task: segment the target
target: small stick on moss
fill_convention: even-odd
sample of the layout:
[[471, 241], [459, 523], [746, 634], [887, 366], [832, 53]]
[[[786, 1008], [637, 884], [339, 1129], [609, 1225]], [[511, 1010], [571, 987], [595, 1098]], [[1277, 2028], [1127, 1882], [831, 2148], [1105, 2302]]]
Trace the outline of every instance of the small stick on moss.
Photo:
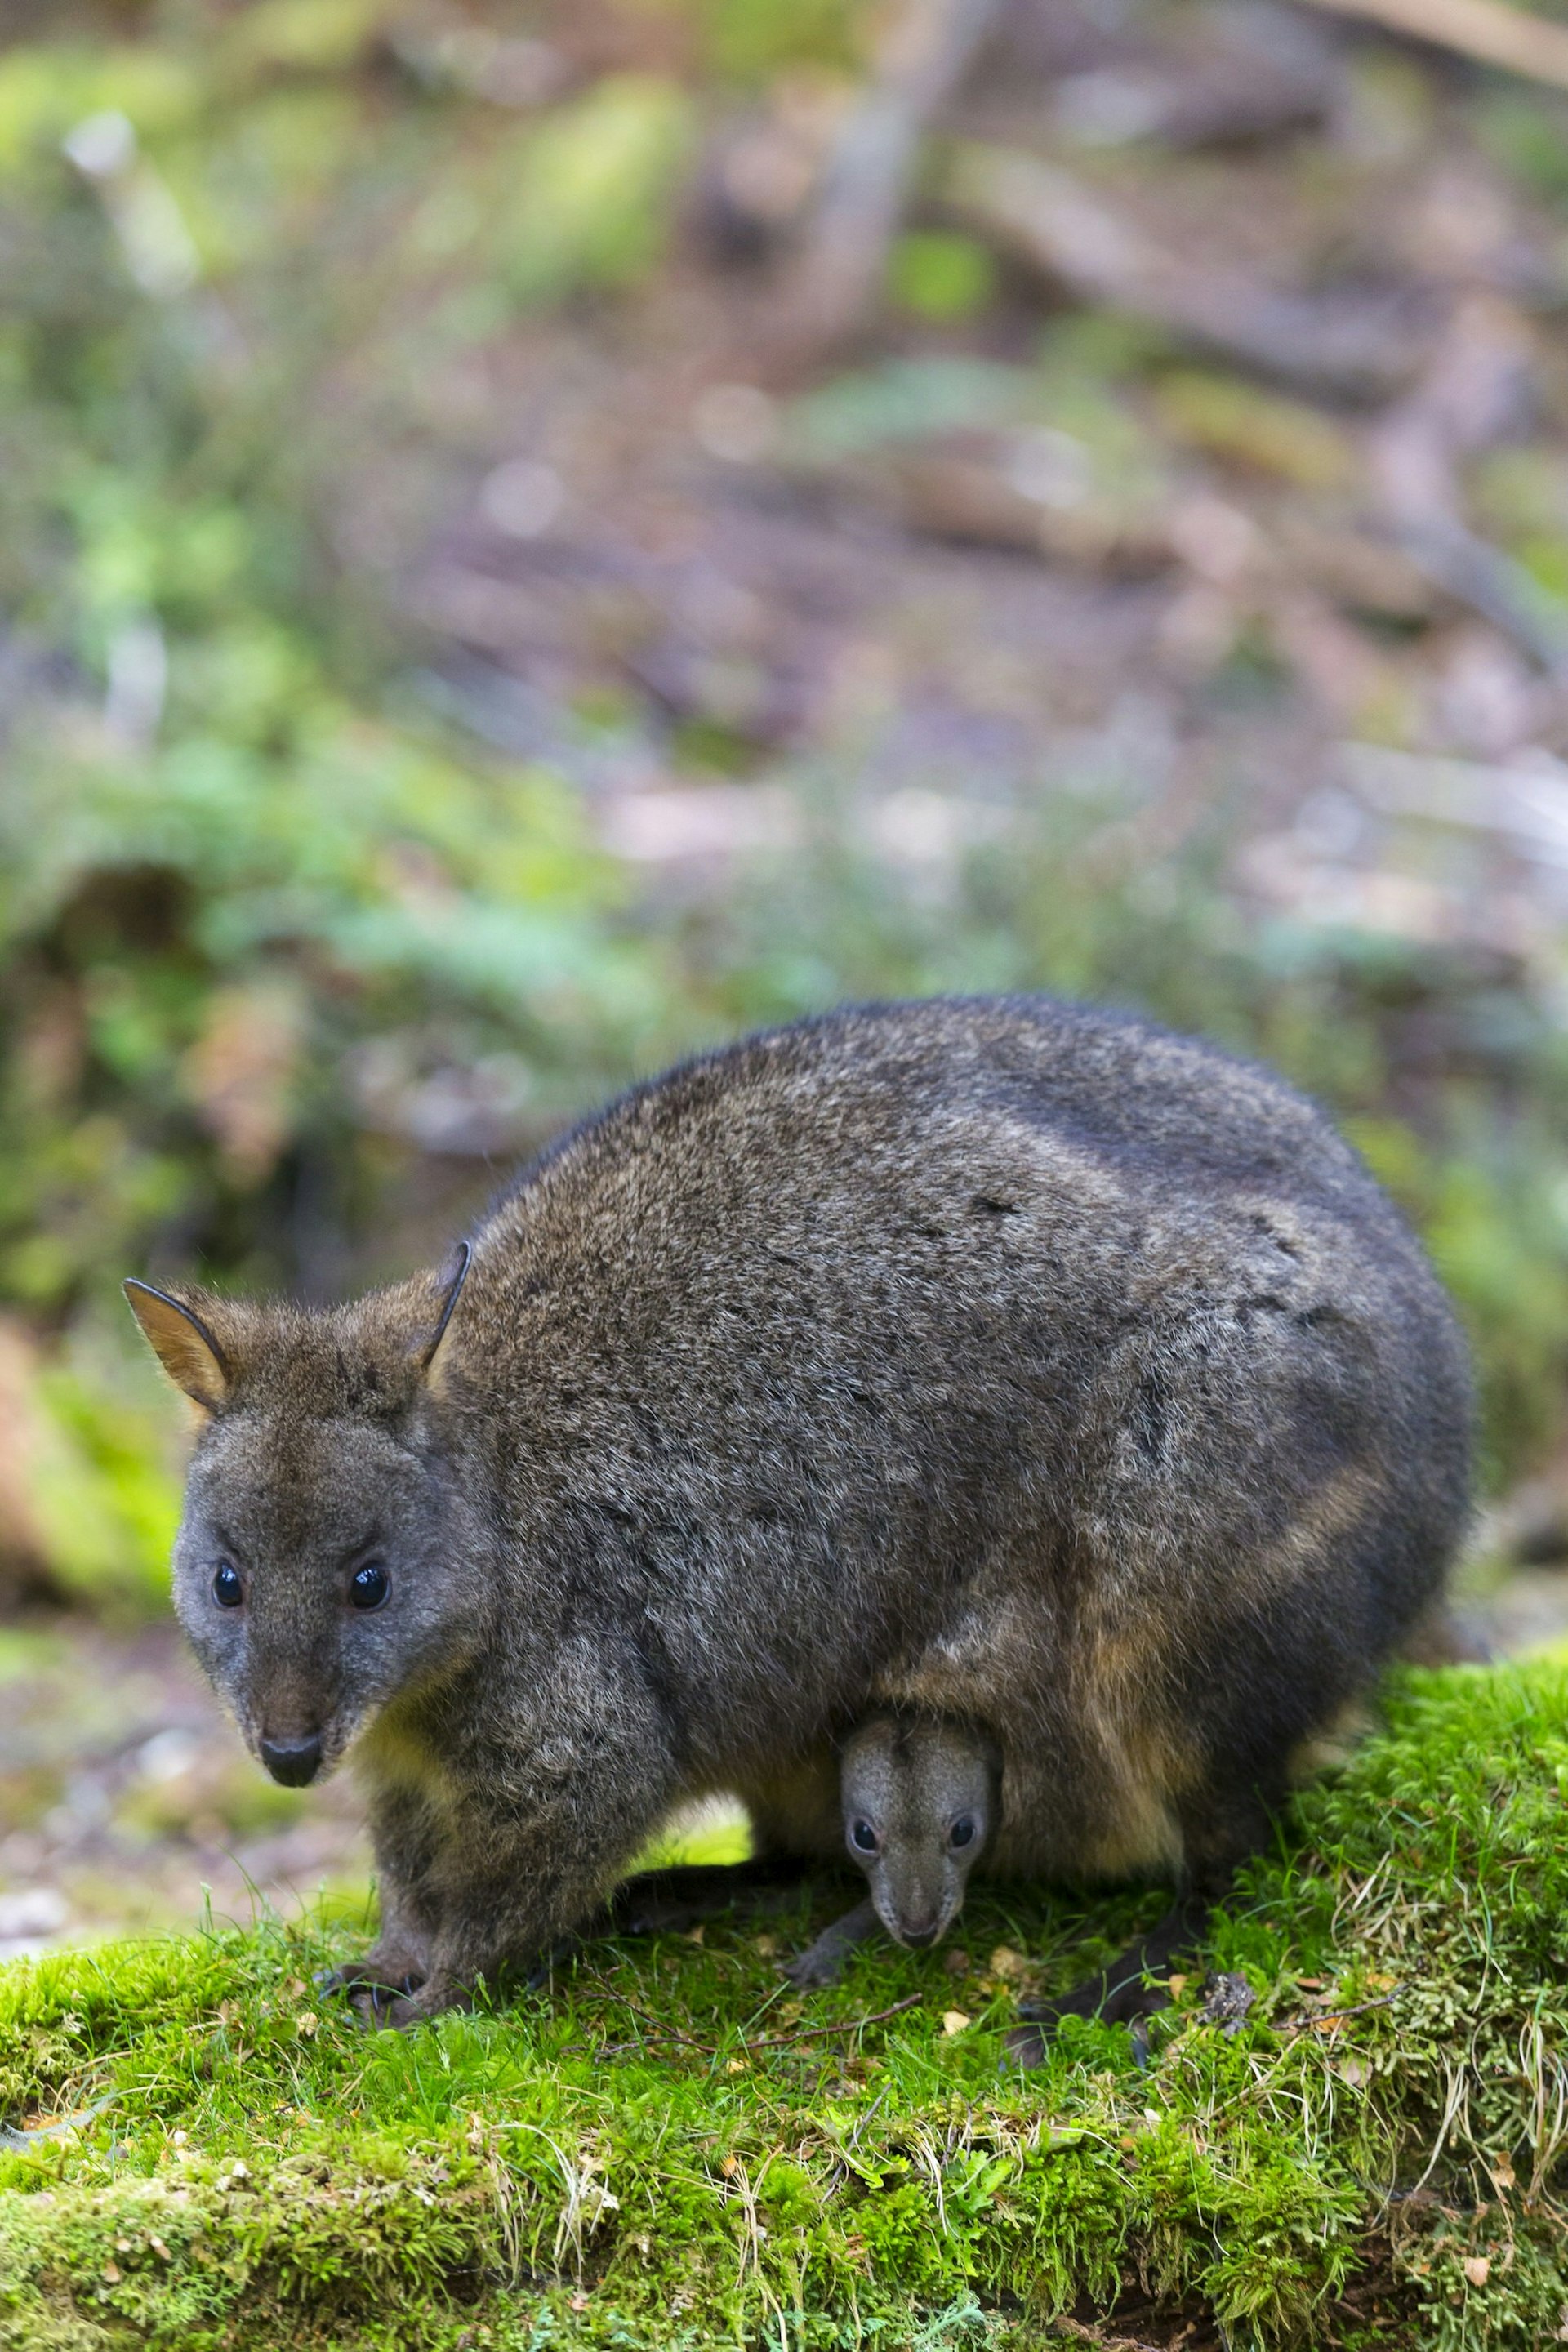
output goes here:
[[[652, 2028], [654, 2040], [671, 2041], [701, 2052], [710, 2056], [715, 2054], [710, 2046], [666, 2024], [630, 1998], [612, 1986], [604, 1978], [595, 1976], [591, 1979], [610, 1998]], [[619, 2048], [634, 2048], [646, 2045], [632, 2044], [616, 2045]]]
[[[742, 2039], [740, 2049], [746, 2054], [780, 2048], [824, 2034], [847, 2032], [851, 2033], [894, 2017], [920, 2004], [924, 1997], [917, 1992], [881, 2011], [865, 2016], [808, 2027], [785, 2035], [767, 2037], [749, 2046]], [[672, 2042], [692, 2049], [713, 2060], [719, 2056], [718, 2047], [699, 2042], [675, 2029], [662, 2025], [656, 2017], [599, 1979], [595, 1979], [611, 1997], [652, 2028], [651, 2042]], [[601, 2053], [607, 2056], [650, 2046], [647, 2042], [609, 2045]]]
[[776, 2048], [823, 2034], [854, 2032], [888, 2020], [918, 2005], [924, 1997], [917, 1992], [883, 2010], [860, 2018], [822, 2024], [781, 2036], [768, 2037], [752, 2046], [756, 2049]]
[[1097, 2347], [1105, 2347], [1105, 2352], [1160, 2352], [1160, 2348], [1146, 2339], [1105, 2332], [1102, 2328], [1079, 2321], [1066, 2315], [1058, 2315], [1052, 2324], [1053, 2331]]
[[1321, 2016], [1282, 2020], [1283, 2026], [1313, 2031], [1338, 2024], [1347, 2019], [1391, 2003], [1404, 1989], [1396, 1985], [1392, 1990], [1381, 1996], [1341, 2011], [1327, 2012]]

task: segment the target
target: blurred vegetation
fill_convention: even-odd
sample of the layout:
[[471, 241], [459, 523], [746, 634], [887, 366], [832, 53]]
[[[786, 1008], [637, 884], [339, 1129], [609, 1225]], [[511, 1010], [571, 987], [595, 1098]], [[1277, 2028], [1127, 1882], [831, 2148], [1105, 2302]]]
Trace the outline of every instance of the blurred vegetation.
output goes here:
[[[405, 1241], [472, 1203], [500, 1161], [616, 1084], [687, 1046], [851, 995], [1035, 986], [1132, 1004], [1273, 1061], [1331, 1103], [1426, 1231], [1478, 1341], [1493, 1482], [1539, 1467], [1560, 1442], [1568, 1342], [1568, 1047], [1554, 977], [1247, 906], [1226, 877], [1251, 784], [1220, 777], [1194, 822], [1153, 824], [1151, 764], [1135, 750], [1064, 754], [1037, 791], [960, 827], [945, 859], [901, 862], [877, 848], [850, 751], [783, 763], [804, 827], [790, 848], [738, 861], [716, 888], [660, 887], [607, 847], [570, 758], [499, 752], [447, 714], [394, 583], [492, 455], [458, 395], [516, 332], [587, 319], [628, 353], [685, 271], [683, 211], [712, 125], [776, 88], [847, 89], [869, 55], [870, 16], [841, 0], [670, 0], [564, 33], [549, 14], [415, 11], [387, 0], [170, 0], [170, 5], [37, 10], [0, 42], [0, 1297], [28, 1440], [9, 1469], [18, 1560], [102, 1607], [134, 1607], [159, 1589], [176, 1493], [170, 1424], [122, 1327], [116, 1282], [132, 1268], [322, 1290], [395, 1270]], [[1157, 496], [1174, 446], [1317, 489], [1343, 479], [1345, 435], [1334, 418], [1173, 353], [1156, 330], [1099, 317], [1058, 318], [1030, 352], [986, 348], [1011, 296], [1005, 268], [980, 241], [939, 221], [910, 226], [889, 259], [889, 310], [914, 340], [879, 361], [837, 368], [789, 410], [785, 438], [803, 464], [878, 451], [949, 423], [1066, 431], [1122, 518]], [[1511, 449], [1477, 477], [1479, 509], [1549, 592], [1568, 590], [1568, 475]], [[1568, 204], [1554, 102], [1488, 89], [1478, 114], [1489, 152], [1542, 203]], [[498, 1139], [455, 1157], [416, 1104], [459, 1071], [478, 1088]], [[633, 725], [626, 698], [584, 694], [567, 715], [575, 755], [613, 751]], [[1269, 690], [1270, 652], [1241, 636], [1214, 690], [1237, 702]], [[476, 94], [476, 60], [515, 91]]]

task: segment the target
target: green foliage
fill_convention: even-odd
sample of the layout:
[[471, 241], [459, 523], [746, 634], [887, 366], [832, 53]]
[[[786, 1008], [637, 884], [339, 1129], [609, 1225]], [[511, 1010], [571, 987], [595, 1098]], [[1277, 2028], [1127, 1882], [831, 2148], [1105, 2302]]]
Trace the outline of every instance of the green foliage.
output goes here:
[[928, 231], [908, 233], [895, 241], [889, 263], [889, 290], [893, 302], [917, 316], [935, 321], [962, 319], [984, 310], [994, 295], [997, 280], [994, 263], [987, 250], [971, 238], [957, 234]]
[[[366, 2036], [310, 1983], [346, 1934], [323, 1919], [16, 1963], [0, 1978], [0, 2099], [15, 2128], [0, 2168], [0, 2342], [23, 2346], [450, 2344], [461, 2320], [491, 2344], [670, 2345], [784, 2333], [802, 2345], [1008, 2339], [1007, 2305], [1037, 2327], [1081, 2292], [1106, 2300], [1131, 2275], [1215, 2309], [1238, 2347], [1342, 2341], [1331, 2302], [1370, 2265], [1390, 2330], [1363, 2339], [1503, 2352], [1552, 2338], [1568, 2291], [1559, 2261], [1568, 2073], [1556, 1934], [1568, 1891], [1559, 1816], [1568, 1790], [1568, 1669], [1550, 1661], [1520, 1670], [1406, 1676], [1390, 1698], [1390, 1728], [1296, 1803], [1275, 1857], [1255, 1866], [1215, 1928], [1203, 1965], [1246, 1978], [1254, 2002], [1237, 2032], [1208, 2020], [1196, 1971], [1179, 1979], [1142, 2069], [1124, 2030], [1072, 2021], [1035, 2074], [1008, 2070], [1000, 2043], [1020, 1990], [1068, 1983], [1160, 1899], [973, 1895], [962, 1932], [980, 1960], [954, 1978], [942, 1957], [866, 1949], [839, 1990], [786, 2000], [764, 1937], [737, 1921], [705, 1935], [598, 1947], [560, 1970], [545, 1992], [406, 2037]], [[808, 1896], [782, 1936], [808, 1933]]]
[[1476, 131], [1482, 148], [1521, 181], [1532, 194], [1559, 207], [1568, 202], [1568, 107], [1560, 96], [1502, 81], [1488, 91], [1475, 110]]
[[1547, 1449], [1557, 1424], [1554, 1393], [1563, 1375], [1563, 1334], [1568, 1327], [1568, 1205], [1552, 1144], [1545, 1134], [1515, 1136], [1510, 1150], [1499, 1154], [1480, 1135], [1470, 1135], [1460, 1150], [1439, 1155], [1426, 1148], [1411, 1130], [1384, 1120], [1352, 1121], [1352, 1134], [1373, 1167], [1424, 1233], [1436, 1265], [1468, 1325], [1482, 1369], [1482, 1454], [1489, 1471], [1511, 1470]]
[[179, 1517], [180, 1492], [155, 1417], [62, 1363], [46, 1369], [36, 1386], [37, 1415], [27, 1465], [27, 1493], [52, 1572], [66, 1596], [111, 1621], [134, 1617], [167, 1601], [169, 1560]]
[[701, 31], [706, 64], [722, 80], [752, 87], [792, 68], [852, 68], [862, 63], [863, 30], [871, 15], [864, 0], [695, 0], [695, 12]]
[[689, 149], [691, 126], [688, 106], [671, 83], [653, 77], [606, 78], [574, 105], [560, 110], [535, 132], [522, 152], [501, 235], [504, 273], [520, 299], [549, 299], [577, 288], [614, 288], [642, 278], [662, 249], [679, 173]]

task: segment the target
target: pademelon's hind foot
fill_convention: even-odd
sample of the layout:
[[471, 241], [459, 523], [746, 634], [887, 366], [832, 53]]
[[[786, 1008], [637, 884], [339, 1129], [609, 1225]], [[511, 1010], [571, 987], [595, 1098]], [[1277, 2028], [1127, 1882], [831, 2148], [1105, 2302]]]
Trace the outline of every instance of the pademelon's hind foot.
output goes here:
[[614, 1891], [595, 1927], [599, 1932], [647, 1933], [681, 1930], [736, 1908], [760, 1913], [782, 1908], [795, 1897], [805, 1867], [797, 1856], [764, 1854], [732, 1864], [679, 1864], [639, 1874]]
[[1018, 2014], [1025, 2022], [1007, 2033], [1005, 2044], [1015, 2063], [1026, 2067], [1041, 2063], [1056, 2026], [1066, 2017], [1081, 2016], [1133, 2027], [1170, 2005], [1169, 1975], [1177, 1960], [1189, 1957], [1203, 1939], [1212, 1907], [1210, 1897], [1194, 1893], [1182, 1897], [1146, 1934], [1134, 1939], [1105, 1967], [1055, 2000], [1020, 2003]]

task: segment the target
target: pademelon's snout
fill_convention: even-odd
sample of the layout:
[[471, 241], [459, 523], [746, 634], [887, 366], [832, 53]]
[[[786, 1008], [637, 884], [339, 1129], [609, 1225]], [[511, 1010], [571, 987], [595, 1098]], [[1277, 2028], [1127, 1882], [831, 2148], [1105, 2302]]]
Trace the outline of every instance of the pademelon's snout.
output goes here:
[[322, 1739], [318, 1732], [307, 1736], [276, 1740], [264, 1736], [258, 1740], [258, 1753], [263, 1765], [274, 1780], [287, 1787], [301, 1787], [310, 1783], [319, 1772], [322, 1757]]
[[933, 1901], [928, 1897], [905, 1903], [887, 1898], [878, 1906], [884, 1924], [896, 1941], [909, 1948], [925, 1948], [939, 1940], [949, 1922], [949, 1913], [940, 1900]]

